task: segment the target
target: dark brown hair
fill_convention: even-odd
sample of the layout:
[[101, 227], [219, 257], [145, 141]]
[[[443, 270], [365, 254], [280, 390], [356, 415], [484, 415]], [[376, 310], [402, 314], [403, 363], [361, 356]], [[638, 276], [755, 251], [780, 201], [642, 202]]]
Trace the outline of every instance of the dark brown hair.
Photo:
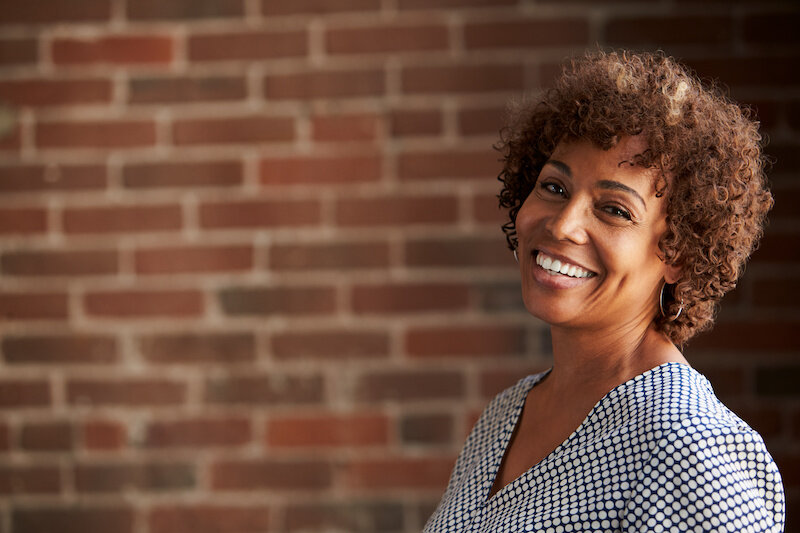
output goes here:
[[679, 346], [700, 331], [711, 327], [719, 298], [734, 287], [762, 234], [766, 215], [773, 203], [764, 175], [765, 164], [757, 122], [744, 110], [724, 96], [718, 88], [705, 86], [684, 67], [664, 54], [596, 51], [568, 63], [555, 86], [533, 104], [524, 104], [513, 112], [514, 123], [504, 130], [498, 147], [504, 155], [504, 166], [499, 178], [503, 182], [499, 205], [508, 209], [510, 220], [503, 227], [510, 247], [516, 247], [516, 215], [536, 182], [539, 171], [562, 139], [587, 139], [605, 150], [615, 145], [622, 135], [643, 135], [648, 148], [635, 163], [657, 170], [660, 177], [654, 184], [658, 195], [666, 195], [667, 229], [658, 244], [664, 261], [682, 267], [682, 277], [672, 288], [666, 315], [673, 316], [682, 305], [681, 316], [673, 320], [658, 314], [654, 325]]

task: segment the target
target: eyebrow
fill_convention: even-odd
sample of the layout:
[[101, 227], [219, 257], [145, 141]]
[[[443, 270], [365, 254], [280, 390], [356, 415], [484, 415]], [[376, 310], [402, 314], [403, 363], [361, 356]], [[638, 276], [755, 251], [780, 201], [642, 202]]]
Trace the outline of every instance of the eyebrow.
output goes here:
[[[646, 203], [644, 200], [636, 190], [620, 182], [611, 180], [601, 180], [595, 185], [598, 187], [607, 190], [619, 190], [630, 194], [639, 200], [646, 210]], [[559, 160], [549, 159], [544, 165], [551, 165], [555, 167], [569, 178], [573, 178], [571, 169], [567, 164]]]

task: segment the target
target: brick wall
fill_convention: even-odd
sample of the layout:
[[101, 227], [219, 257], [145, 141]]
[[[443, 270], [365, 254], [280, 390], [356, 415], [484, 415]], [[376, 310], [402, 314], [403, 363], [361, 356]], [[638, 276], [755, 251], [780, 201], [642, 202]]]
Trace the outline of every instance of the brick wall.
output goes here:
[[764, 435], [784, 474], [790, 510], [789, 531], [799, 531], [800, 471], [800, 271], [800, 157], [800, 11], [793, 2], [436, 0], [25, 0], [0, 3], [0, 486], [0, 533], [113, 532], [126, 533], [292, 531], [417, 532], [438, 499], [465, 434], [488, 398], [523, 375], [548, 367], [548, 332], [522, 309], [515, 266], [498, 226], [495, 140], [507, 100], [548, 85], [561, 58], [595, 43], [646, 49], [662, 48], [729, 86], [733, 96], [756, 107], [776, 159], [772, 176], [777, 201], [767, 235], [738, 290], [726, 298], [717, 329], [692, 343], [686, 355], [711, 380], [720, 396]]

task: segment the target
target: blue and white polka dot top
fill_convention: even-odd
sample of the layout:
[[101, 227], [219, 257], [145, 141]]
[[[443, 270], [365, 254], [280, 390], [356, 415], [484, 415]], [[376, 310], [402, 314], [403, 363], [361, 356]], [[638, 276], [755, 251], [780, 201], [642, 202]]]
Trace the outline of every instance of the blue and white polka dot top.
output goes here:
[[496, 397], [488, 406], [470, 434], [457, 461], [444, 496], [425, 528], [424, 533], [461, 532], [709, 532], [783, 532], [784, 496], [780, 475], [760, 436], [718, 400], [706, 378], [688, 366], [678, 363], [665, 363], [614, 388], [596, 404], [578, 428], [548, 456], [490, 498], [490, 491], [529, 390], [547, 374], [530, 375]]

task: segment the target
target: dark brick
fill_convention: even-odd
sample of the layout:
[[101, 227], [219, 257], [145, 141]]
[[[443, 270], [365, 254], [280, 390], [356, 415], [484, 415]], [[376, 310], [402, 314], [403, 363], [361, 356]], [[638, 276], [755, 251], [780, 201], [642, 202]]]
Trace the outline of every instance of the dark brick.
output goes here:
[[448, 414], [408, 414], [403, 416], [400, 422], [400, 433], [402, 441], [409, 444], [447, 444], [452, 441], [454, 433], [454, 424], [453, 417]]
[[61, 0], [31, 0], [23, 2], [0, 2], [0, 24], [34, 24], [68, 22], [94, 22], [110, 20], [111, 11], [110, 0], [91, 0], [69, 1], [65, 2]]
[[223, 18], [242, 17], [244, 13], [244, 0], [171, 0], [166, 2], [159, 0], [135, 0], [127, 3], [127, 17], [132, 20], [169, 20]]
[[159, 491], [189, 489], [195, 486], [196, 475], [193, 465], [177, 462], [166, 462], [156, 463], [149, 463], [124, 463], [80, 464], [76, 465], [74, 473], [76, 490], [80, 492], [104, 492], [117, 493], [127, 490], [133, 489], [141, 491]]
[[75, 440], [73, 428], [69, 422], [46, 422], [44, 423], [30, 423], [23, 425], [20, 438], [20, 445], [22, 449], [28, 451], [51, 452], [65, 452], [73, 449]]
[[21, 276], [90, 276], [116, 274], [118, 270], [118, 257], [117, 252], [108, 250], [90, 250], [82, 251], [78, 250], [62, 251], [40, 250], [42, 251], [26, 251], [8, 252], [0, 256], [0, 267], [4, 275]]
[[765, 396], [778, 396], [782, 397], [793, 396], [800, 396], [800, 388], [797, 383], [800, 383], [800, 366], [796, 365], [783, 365], [781, 366], [763, 366], [756, 369], [756, 393]]
[[299, 375], [284, 375], [276, 374], [268, 376], [251, 375], [209, 379], [206, 385], [205, 401], [209, 403], [226, 404], [244, 404], [267, 405], [296, 404], [313, 404], [320, 403], [324, 398], [324, 383], [322, 377], [318, 375], [303, 376]]
[[387, 370], [366, 373], [361, 376], [356, 383], [354, 395], [359, 400], [370, 402], [382, 401], [447, 400], [453, 400], [461, 398], [465, 391], [465, 384], [463, 376], [459, 372], [445, 371], [434, 371], [398, 370], [391, 371]]
[[230, 364], [251, 362], [255, 360], [255, 337], [249, 333], [223, 332], [225, 333], [188, 333], [149, 335], [140, 339], [140, 350], [145, 360], [152, 364], [185, 364], [189, 365], [204, 364]]
[[[220, 101], [241, 100], [247, 97], [247, 89], [244, 77], [223, 76], [189, 77], [183, 77], [161, 77], [135, 78], [130, 81], [129, 98], [130, 103], [168, 103], [173, 104], [209, 101]], [[170, 4], [159, 1], [159, 5]]]
[[262, 490], [286, 491], [291, 490], [317, 490], [329, 488], [332, 482], [332, 470], [330, 465], [324, 462], [316, 460], [265, 460], [253, 461], [222, 461], [211, 466], [211, 486], [216, 490], [239, 490], [243, 491]]
[[26, 336], [7, 335], [2, 340], [2, 349], [5, 361], [10, 364], [47, 364], [60, 365], [83, 364], [107, 364], [116, 362], [118, 358], [116, 341], [114, 337], [103, 335], [72, 334], [68, 335]]
[[339, 502], [323, 503], [290, 503], [286, 510], [285, 524], [288, 532], [322, 531], [334, 528], [338, 530], [354, 533], [399, 533], [404, 531], [404, 515], [403, 506], [396, 502], [360, 502], [356, 501], [343, 504]]
[[250, 288], [232, 288], [222, 290], [219, 295], [221, 307], [227, 315], [306, 315], [329, 314], [335, 311], [336, 305], [335, 289], [331, 287], [287, 287], [265, 288], [254, 287]]

